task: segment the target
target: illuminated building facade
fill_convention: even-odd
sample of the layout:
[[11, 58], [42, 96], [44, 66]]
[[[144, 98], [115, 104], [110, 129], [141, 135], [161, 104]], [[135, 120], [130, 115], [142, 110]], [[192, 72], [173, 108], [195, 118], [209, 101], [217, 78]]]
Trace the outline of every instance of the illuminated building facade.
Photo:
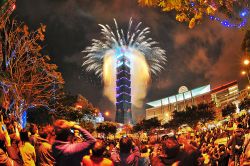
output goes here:
[[158, 100], [147, 103], [151, 108], [146, 109], [146, 119], [151, 119], [149, 118], [157, 117], [163, 123], [165, 123], [172, 119], [171, 115], [174, 110], [180, 111], [183, 111], [188, 106], [196, 105], [200, 103], [209, 103], [214, 102], [215, 106], [216, 117], [220, 118], [221, 116], [221, 109], [229, 103], [235, 103], [237, 108], [238, 107], [239, 101], [248, 96], [248, 92], [245, 90], [239, 91], [237, 81], [233, 81], [226, 84], [211, 89], [210, 85], [208, 85], [196, 88], [191, 90]]
[[131, 83], [130, 66], [130, 62], [129, 58], [130, 54], [124, 49], [121, 49], [117, 55], [117, 59], [116, 78], [116, 119], [115, 117], [116, 122], [126, 124], [132, 123], [131, 101]]
[[234, 81], [230, 82], [221, 86], [217, 87], [213, 89], [212, 88], [211, 95], [212, 100], [216, 105], [216, 107], [223, 107], [228, 104], [227, 103], [237, 100], [239, 92], [238, 85], [237, 81]]
[[146, 110], [146, 119], [151, 119], [149, 118], [157, 117], [162, 123], [163, 124], [171, 120], [172, 116], [172, 112], [176, 110], [179, 111], [184, 111], [187, 106], [191, 106], [203, 102], [207, 103], [207, 102], [211, 101], [211, 97], [210, 93], [211, 89], [210, 90], [210, 85], [207, 85], [200, 87], [181, 93], [168, 97], [158, 100], [147, 103], [151, 108], [147, 109]]

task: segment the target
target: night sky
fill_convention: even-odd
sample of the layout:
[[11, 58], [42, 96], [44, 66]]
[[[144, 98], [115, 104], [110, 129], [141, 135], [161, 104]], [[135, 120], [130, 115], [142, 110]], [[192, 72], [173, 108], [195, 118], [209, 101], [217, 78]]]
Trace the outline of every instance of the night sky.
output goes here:
[[87, 46], [91, 44], [91, 38], [99, 39], [100, 28], [98, 24], [108, 24], [113, 25], [113, 18], [116, 18], [121, 28], [127, 26], [130, 17], [134, 18], [135, 22], [143, 21], [143, 27], [149, 26], [151, 29], [151, 36], [154, 40], [158, 41], [160, 46], [166, 50], [168, 61], [164, 67], [165, 69], [158, 77], [153, 78], [145, 102], [176, 94], [180, 86], [185, 85], [190, 89], [210, 83], [214, 87], [237, 79], [243, 88], [246, 84], [247, 79], [240, 76], [241, 56], [243, 53], [241, 50], [241, 43], [244, 37], [244, 31], [237, 29], [227, 29], [222, 27], [219, 23], [204, 19], [203, 23], [190, 30], [185, 23], [176, 22], [174, 13], [165, 13], [156, 8], [142, 8], [137, 5], [136, 0], [17, 0], [17, 8], [13, 15], [16, 19], [26, 23], [30, 29], [35, 29], [39, 27], [40, 23], [47, 25], [46, 34], [46, 39], [44, 43], [44, 52], [52, 57], [53, 63], [57, 64], [65, 80], [65, 89], [72, 94], [81, 94], [103, 111], [114, 109], [111, 103], [102, 94], [102, 88], [101, 81], [90, 74], [83, 72], [81, 66], [84, 54], [80, 52]]

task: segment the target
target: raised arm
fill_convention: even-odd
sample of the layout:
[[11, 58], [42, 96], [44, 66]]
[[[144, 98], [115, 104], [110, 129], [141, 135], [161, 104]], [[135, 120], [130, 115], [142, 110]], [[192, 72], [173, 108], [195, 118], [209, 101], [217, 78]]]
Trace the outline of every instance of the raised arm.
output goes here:
[[96, 139], [86, 130], [77, 125], [74, 125], [73, 128], [79, 130], [79, 132], [84, 136], [82, 137], [86, 140], [83, 142], [79, 143], [75, 143], [64, 145], [66, 146], [64, 152], [69, 155], [71, 154], [80, 153], [84, 153], [91, 148], [91, 147], [96, 141]]

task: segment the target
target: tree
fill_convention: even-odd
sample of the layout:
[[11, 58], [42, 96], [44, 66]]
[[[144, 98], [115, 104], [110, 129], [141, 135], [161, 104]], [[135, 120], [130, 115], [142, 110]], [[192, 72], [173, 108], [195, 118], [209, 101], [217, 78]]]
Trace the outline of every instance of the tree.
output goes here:
[[49, 124], [53, 124], [53, 112], [49, 109], [46, 107], [40, 106], [42, 107], [37, 107], [29, 108], [27, 111], [27, 122], [32, 123], [38, 124], [40, 126], [44, 126]]
[[16, 0], [4, 0], [0, 2], [0, 29], [5, 26], [5, 24], [11, 14], [15, 9], [16, 8], [15, 1]]
[[189, 26], [189, 28], [192, 28], [198, 23], [202, 20], [205, 14], [211, 16], [213, 16], [219, 13], [221, 13], [225, 15], [230, 18], [233, 18], [240, 19], [240, 16], [238, 16], [238, 12], [235, 8], [239, 9], [241, 7], [246, 7], [248, 2], [244, 0], [243, 1], [227, 0], [222, 1], [222, 0], [217, 1], [197, 0], [138, 0], [139, 5], [143, 6], [154, 7], [160, 7], [164, 12], [168, 12], [175, 11], [176, 15], [176, 20], [180, 22], [188, 22]]
[[239, 109], [242, 110], [246, 110], [247, 112], [250, 108], [250, 98], [243, 98], [245, 99], [241, 101], [239, 105]]
[[108, 135], [111, 134], [115, 136], [115, 135], [117, 131], [117, 127], [116, 123], [107, 121], [101, 123], [97, 126], [96, 131], [99, 133], [103, 133], [105, 136], [106, 139]]
[[140, 122], [134, 125], [132, 131], [133, 132], [138, 134], [140, 140], [141, 133], [145, 130], [143, 128], [142, 121], [140, 121]]
[[231, 113], [235, 113], [236, 109], [236, 108], [235, 104], [231, 103], [229, 104], [227, 104], [222, 110], [222, 115], [223, 117], [233, 114]]
[[50, 57], [41, 53], [42, 47], [40, 43], [44, 41], [45, 37], [44, 34], [46, 27], [45, 25], [41, 25], [36, 31], [29, 31], [28, 26], [13, 20], [6, 24], [3, 30], [4, 47], [1, 47], [0, 56], [3, 60], [4, 56], [6, 59], [4, 65], [0, 74], [0, 81], [1, 88], [4, 93], [4, 101], [13, 101], [13, 110], [15, 110], [17, 115], [21, 114], [23, 110], [27, 109], [31, 106], [42, 106], [47, 105], [53, 108], [57, 105], [56, 102], [61, 97], [64, 81], [60, 72], [57, 72], [57, 65], [49, 63]]
[[86, 123], [94, 120], [96, 115], [95, 115], [98, 110], [98, 109], [93, 106], [88, 100], [81, 95], [75, 95], [65, 94], [61, 100], [60, 101], [61, 108], [56, 111], [57, 118], [65, 119], [68, 120], [72, 121], [76, 121], [80, 123]]
[[198, 111], [198, 117], [199, 121], [203, 122], [204, 123], [208, 121], [216, 119], [215, 118], [215, 105], [212, 103], [200, 103], [200, 105], [199, 103], [197, 107]]
[[190, 107], [186, 107], [185, 111], [179, 111], [181, 112], [175, 111], [173, 113], [173, 119], [167, 123], [163, 125], [166, 128], [176, 128], [183, 124], [187, 124], [190, 126], [194, 126], [200, 121], [204, 123], [210, 120], [213, 120], [215, 117], [214, 105], [211, 102], [210, 104], [206, 103], [201, 103], [196, 106], [194, 105]]
[[80, 126], [81, 126], [87, 130], [91, 133], [93, 133], [95, 131], [95, 127], [93, 123], [90, 121], [82, 121], [80, 122]]
[[147, 119], [149, 120], [143, 119], [140, 124], [142, 125], [144, 131], [148, 133], [153, 129], [157, 128], [161, 126], [161, 124], [157, 117], [153, 117], [155, 118]]

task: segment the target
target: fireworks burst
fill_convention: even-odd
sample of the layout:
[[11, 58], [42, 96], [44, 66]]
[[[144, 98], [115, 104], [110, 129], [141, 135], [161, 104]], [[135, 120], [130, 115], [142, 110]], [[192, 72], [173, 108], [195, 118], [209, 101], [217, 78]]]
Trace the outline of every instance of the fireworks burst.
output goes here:
[[165, 51], [159, 47], [157, 47], [157, 42], [153, 41], [152, 38], [147, 37], [150, 32], [148, 27], [141, 29], [141, 22], [134, 27], [130, 18], [128, 29], [126, 35], [123, 30], [119, 28], [115, 19], [114, 18], [115, 26], [115, 31], [108, 25], [103, 25], [99, 24], [101, 27], [101, 31], [102, 39], [100, 40], [92, 39], [92, 45], [86, 48], [83, 52], [87, 53], [85, 60], [83, 64], [87, 72], [93, 72], [101, 78], [104, 83], [104, 95], [108, 97], [111, 102], [116, 103], [116, 77], [117, 67], [118, 59], [122, 52], [126, 54], [129, 58], [129, 67], [131, 71], [131, 99], [133, 106], [141, 108], [143, 104], [143, 100], [146, 96], [147, 92], [148, 83], [150, 79], [150, 75], [155, 75], [163, 69], [163, 65], [166, 61]]
[[103, 71], [104, 57], [107, 52], [111, 50], [115, 50], [118, 48], [131, 48], [138, 51], [145, 56], [146, 62], [148, 63], [149, 69], [151, 74], [155, 75], [161, 71], [162, 71], [163, 67], [162, 65], [166, 63], [165, 49], [164, 50], [157, 46], [157, 42], [152, 40], [152, 38], [146, 36], [151, 32], [149, 27], [142, 29], [140, 27], [142, 23], [138, 23], [133, 29], [133, 21], [130, 17], [127, 33], [124, 32], [123, 29], [119, 29], [118, 24], [114, 18], [115, 27], [114, 31], [109, 25], [105, 25], [99, 24], [101, 28], [102, 40], [92, 39], [92, 45], [86, 48], [83, 52], [87, 54], [84, 59], [83, 67], [86, 67], [86, 72], [93, 72], [100, 77], [104, 76], [103, 75]]

